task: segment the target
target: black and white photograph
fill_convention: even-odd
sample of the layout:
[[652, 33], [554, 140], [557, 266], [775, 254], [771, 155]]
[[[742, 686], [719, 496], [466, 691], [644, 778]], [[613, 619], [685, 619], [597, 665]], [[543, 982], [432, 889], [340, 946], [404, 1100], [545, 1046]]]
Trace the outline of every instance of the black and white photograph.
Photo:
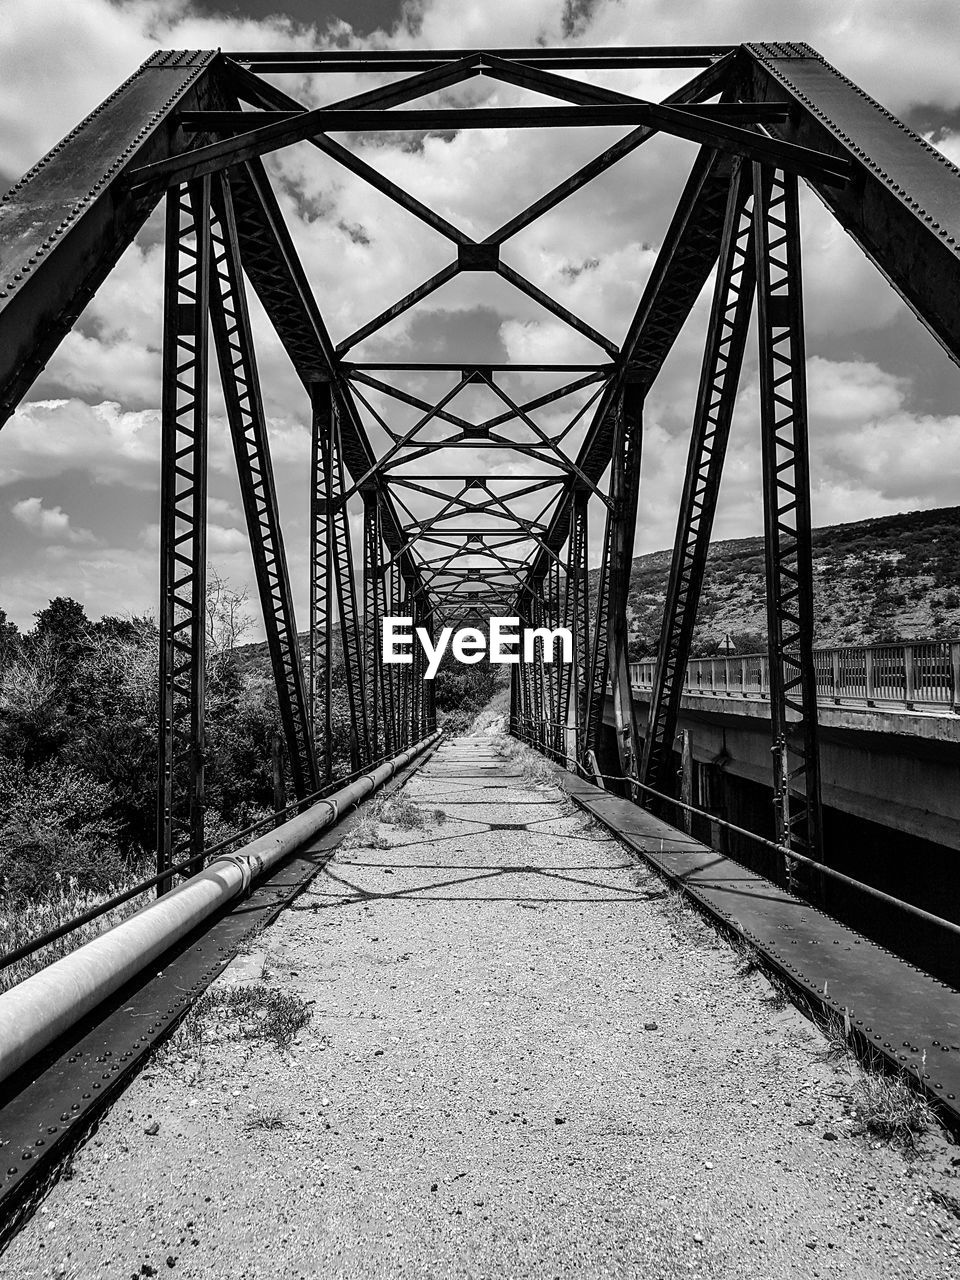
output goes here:
[[7, 0], [0, 4], [0, 1280], [960, 1280], [960, 6], [949, 0]]

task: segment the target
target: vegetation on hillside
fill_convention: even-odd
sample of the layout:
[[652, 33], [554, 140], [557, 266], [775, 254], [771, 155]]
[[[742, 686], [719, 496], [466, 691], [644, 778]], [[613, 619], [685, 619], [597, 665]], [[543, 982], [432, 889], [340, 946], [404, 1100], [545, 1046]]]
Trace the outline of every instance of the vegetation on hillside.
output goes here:
[[[81, 603], [60, 596], [37, 614], [34, 628], [22, 635], [0, 609], [0, 903], [14, 917], [27, 903], [76, 902], [78, 910], [118, 887], [152, 873], [154, 863], [159, 635], [153, 618], [88, 618]], [[281, 729], [266, 645], [238, 645], [251, 621], [245, 610], [246, 598], [211, 572], [207, 599], [206, 718], [206, 832], [211, 843], [272, 811], [271, 740]], [[458, 733], [491, 697], [497, 676], [488, 662], [464, 667], [448, 658], [437, 673], [436, 698], [439, 726]], [[342, 655], [337, 645], [333, 659], [333, 776], [350, 772], [350, 725]]]
[[[935, 638], [960, 634], [960, 507], [895, 515], [813, 530], [816, 643], [820, 645], [857, 645], [901, 639]], [[750, 538], [715, 543], [709, 555], [693, 649], [694, 655], [720, 652], [728, 635], [736, 652], [763, 649], [766, 632], [763, 540]], [[654, 653], [658, 640], [671, 553], [663, 551], [633, 559], [628, 606], [632, 658]]]
[[[34, 628], [22, 635], [0, 614], [0, 891], [8, 904], [61, 893], [69, 881], [79, 893], [99, 893], [152, 867], [155, 847], [156, 732], [159, 637], [153, 619], [108, 617], [92, 622], [78, 602], [60, 596], [37, 614]], [[272, 683], [263, 671], [242, 672], [232, 658], [239, 632], [238, 597], [215, 578], [211, 595], [208, 640], [206, 778], [209, 838], [252, 822], [272, 806], [271, 740], [279, 725]]]
[[482, 661], [469, 665], [462, 664], [454, 659], [448, 647], [437, 672], [435, 694], [438, 727], [451, 734], [464, 733], [470, 728], [475, 717], [489, 702], [506, 677], [501, 673], [510, 669], [494, 666], [484, 657]]

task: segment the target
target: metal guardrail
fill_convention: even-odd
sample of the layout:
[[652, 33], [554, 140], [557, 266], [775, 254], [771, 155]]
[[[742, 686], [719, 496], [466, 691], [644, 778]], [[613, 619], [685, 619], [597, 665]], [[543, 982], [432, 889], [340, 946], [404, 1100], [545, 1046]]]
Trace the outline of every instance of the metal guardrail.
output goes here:
[[[960, 713], [960, 640], [939, 640], [814, 649], [818, 702], [827, 705], [895, 707]], [[683, 690], [687, 694], [764, 700], [769, 696], [769, 666], [766, 654], [733, 654], [689, 660]], [[657, 660], [648, 659], [630, 664], [631, 687], [640, 690], [653, 688]]]

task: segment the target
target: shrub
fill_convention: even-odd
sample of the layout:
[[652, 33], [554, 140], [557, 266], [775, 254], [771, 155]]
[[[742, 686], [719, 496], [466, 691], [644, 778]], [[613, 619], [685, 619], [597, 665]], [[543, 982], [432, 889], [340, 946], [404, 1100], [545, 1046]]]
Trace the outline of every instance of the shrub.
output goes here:
[[59, 885], [73, 878], [81, 891], [101, 892], [125, 878], [127, 867], [117, 845], [117, 823], [106, 816], [115, 799], [110, 787], [76, 766], [50, 763], [29, 768], [20, 761], [0, 757], [0, 890], [7, 898], [22, 900], [56, 892]]

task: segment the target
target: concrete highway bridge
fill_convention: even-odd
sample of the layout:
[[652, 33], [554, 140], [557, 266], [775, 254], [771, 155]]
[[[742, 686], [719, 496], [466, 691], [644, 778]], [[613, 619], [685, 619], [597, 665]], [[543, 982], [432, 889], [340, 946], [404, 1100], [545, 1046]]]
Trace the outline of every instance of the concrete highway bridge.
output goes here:
[[[960, 1013], [955, 849], [957, 647], [946, 642], [825, 653], [815, 651], [799, 182], [805, 182], [954, 360], [960, 355], [960, 172], [945, 157], [802, 42], [678, 47], [157, 52], [25, 175], [0, 202], [0, 420], [9, 419], [123, 253], [146, 225], [163, 240], [156, 874], [0, 957], [0, 1195], [10, 1275], [466, 1275], [747, 1274], [883, 1274], [940, 1277], [955, 1265], [956, 1168], [944, 1154], [941, 1182], [923, 1186], [870, 1138], [874, 1112], [855, 1102], [890, 1079], [953, 1132], [960, 1124]], [[210, 394], [216, 375], [231, 441], [282, 727], [292, 797], [276, 814], [212, 845], [205, 837], [205, 594]], [[692, 162], [625, 333], [602, 333], [518, 267], [512, 238], [648, 142], [693, 144]], [[285, 218], [269, 157], [288, 146], [319, 153], [437, 235], [445, 263], [350, 333], [330, 336], [338, 299], [318, 297]], [[350, 143], [359, 135], [614, 127], [626, 131], [481, 241], [387, 177]], [[769, 649], [761, 655], [687, 662], [748, 337], [756, 333]], [[708, 319], [661, 632], [654, 662], [628, 663], [628, 573], [641, 512], [644, 402], [703, 293]], [[542, 637], [512, 671], [504, 723], [451, 741], [441, 737], [421, 649], [397, 667], [382, 660], [384, 620], [404, 616], [434, 639], [442, 626], [481, 627], [494, 615], [573, 635], [572, 663], [546, 662]], [[588, 345], [583, 361], [490, 362], [476, 351], [383, 355], [369, 341], [459, 275], [484, 273]], [[288, 356], [310, 426], [309, 647], [302, 656], [250, 310], [252, 297]], [[677, 87], [659, 102], [594, 83], [609, 70], [668, 72]], [[338, 699], [349, 713], [350, 773], [334, 768]], [[825, 1027], [843, 1079], [799, 1011]], [[97, 920], [152, 897], [101, 933]], [[305, 103], [286, 90], [309, 81], [320, 89]], [[338, 97], [344, 74], [367, 86]]]
[[[960, 843], [960, 796], [956, 784], [960, 762], [960, 725], [957, 664], [960, 645], [950, 641], [814, 649], [825, 842], [831, 864], [928, 909], [960, 921], [960, 889], [953, 871]], [[774, 834], [770, 757], [769, 673], [766, 655], [752, 653], [690, 660], [680, 703], [675, 759], [681, 793], [693, 804], [771, 838]], [[630, 683], [642, 737], [645, 733], [656, 673], [654, 661], [630, 664]], [[715, 827], [710, 838], [727, 852], [749, 853], [749, 843]], [[608, 698], [603, 723], [614, 729], [613, 702]], [[906, 862], [912, 867], [908, 884], [902, 872]]]

